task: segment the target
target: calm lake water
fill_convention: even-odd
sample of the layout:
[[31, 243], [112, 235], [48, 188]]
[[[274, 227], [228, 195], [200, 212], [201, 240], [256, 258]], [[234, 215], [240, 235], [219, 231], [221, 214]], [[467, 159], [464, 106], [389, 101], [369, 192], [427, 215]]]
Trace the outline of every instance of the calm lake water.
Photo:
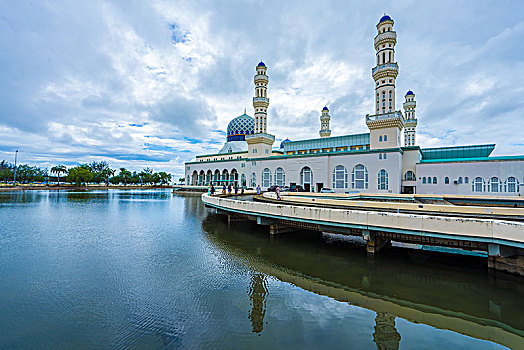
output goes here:
[[249, 349], [253, 348], [448, 349], [472, 348], [479, 349], [524, 348], [524, 287], [521, 278], [503, 274], [489, 275], [483, 258], [449, 255], [410, 249], [392, 248], [372, 259], [367, 257], [364, 247], [343, 237], [302, 232], [270, 238], [265, 228], [244, 222], [230, 224], [204, 207], [198, 196], [179, 196], [166, 191], [111, 191], [84, 192], [35, 192], [0, 193], [0, 348], [98, 348], [206, 348]]

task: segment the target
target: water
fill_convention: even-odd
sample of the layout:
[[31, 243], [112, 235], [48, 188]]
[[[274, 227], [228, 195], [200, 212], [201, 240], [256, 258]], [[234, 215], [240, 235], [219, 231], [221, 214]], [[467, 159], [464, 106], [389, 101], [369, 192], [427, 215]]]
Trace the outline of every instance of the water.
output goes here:
[[115, 191], [84, 192], [32, 192], [0, 193], [0, 348], [111, 348], [313, 348], [396, 349], [473, 348], [477, 349], [524, 348], [524, 291], [521, 278], [499, 273], [494, 276], [487, 273], [485, 259], [396, 248], [383, 252], [374, 259], [368, 258], [363, 247], [343, 237], [301, 232], [271, 238], [263, 227], [243, 222], [230, 224], [204, 207], [199, 197], [174, 195], [167, 191]]

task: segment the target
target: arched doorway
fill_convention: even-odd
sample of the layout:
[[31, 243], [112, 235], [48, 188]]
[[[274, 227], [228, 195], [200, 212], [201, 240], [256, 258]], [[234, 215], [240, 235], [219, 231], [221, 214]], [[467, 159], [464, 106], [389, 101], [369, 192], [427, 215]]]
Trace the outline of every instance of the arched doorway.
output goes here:
[[302, 187], [306, 190], [304, 191], [310, 192], [313, 187], [313, 175], [312, 170], [308, 167], [303, 167], [300, 173], [300, 180]]
[[195, 170], [192, 175], [191, 179], [191, 183], [188, 185], [191, 185], [196, 186], [198, 182], [198, 172]]
[[214, 173], [213, 180], [214, 185], [220, 185], [220, 172], [217, 168]]
[[210, 170], [208, 170], [206, 174], [206, 178], [205, 181], [206, 185], [209, 185], [212, 181], [212, 171]]
[[239, 178], [237, 177], [239, 176], [237, 171], [236, 169], [232, 169], [231, 171], [230, 178], [230, 184], [233, 186], [237, 186], [237, 188], [239, 184], [238, 182]]
[[205, 175], [204, 171], [202, 170], [201, 169], [198, 179], [198, 186], [202, 186], [204, 185]]
[[224, 169], [222, 172], [221, 181], [221, 185], [226, 185], [226, 187], [229, 183], [229, 173], [227, 169]]

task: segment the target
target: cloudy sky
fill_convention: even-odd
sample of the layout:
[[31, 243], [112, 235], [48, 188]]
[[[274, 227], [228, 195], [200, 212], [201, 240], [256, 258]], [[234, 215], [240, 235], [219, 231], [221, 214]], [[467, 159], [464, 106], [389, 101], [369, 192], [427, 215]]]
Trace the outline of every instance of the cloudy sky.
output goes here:
[[280, 140], [287, 138], [295, 140], [318, 136], [320, 110], [325, 104], [330, 107], [333, 136], [367, 131], [363, 116], [373, 112], [373, 83], [371, 69], [375, 62], [373, 43], [378, 20], [386, 11], [394, 20], [398, 38], [396, 57], [400, 70], [397, 82], [397, 108], [401, 107], [405, 92], [410, 88], [417, 94], [418, 144], [423, 147], [491, 143], [497, 144], [494, 154], [524, 154], [524, 54], [521, 41], [524, 36], [524, 1], [441, 1], [429, 3], [417, 1], [321, 1], [133, 1], [21, 1], [0, 0], [0, 159], [13, 160], [14, 150], [19, 149], [20, 162], [49, 167], [58, 164], [74, 165], [85, 162], [107, 160], [114, 169], [123, 166], [136, 170], [146, 167], [182, 175], [184, 162], [193, 159], [196, 154], [213, 153], [222, 146], [228, 121], [243, 113], [244, 107], [252, 116], [253, 77], [256, 65], [261, 59], [268, 65], [270, 102], [268, 128]]

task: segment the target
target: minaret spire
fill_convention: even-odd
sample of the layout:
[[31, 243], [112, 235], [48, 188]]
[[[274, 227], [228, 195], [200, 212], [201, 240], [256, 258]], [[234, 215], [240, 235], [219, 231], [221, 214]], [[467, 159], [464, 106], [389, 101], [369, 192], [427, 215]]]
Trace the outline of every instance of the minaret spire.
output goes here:
[[253, 99], [253, 105], [255, 112], [255, 133], [267, 133], [267, 110], [269, 103], [269, 98], [267, 98], [267, 93], [268, 77], [266, 73], [267, 68], [264, 62], [260, 61], [256, 68], [257, 72], [254, 78], [255, 88], [255, 96]]
[[272, 154], [272, 146], [275, 140], [275, 136], [267, 133], [267, 109], [269, 105], [269, 99], [267, 96], [268, 77], [266, 73], [267, 69], [264, 62], [260, 61], [256, 67], [256, 74], [254, 77], [255, 91], [255, 95], [253, 98], [253, 105], [255, 114], [255, 129], [254, 134], [246, 135], [246, 141], [248, 144], [248, 152], [250, 157], [266, 157]]
[[403, 105], [405, 112], [405, 122], [404, 145], [408, 147], [415, 146], [415, 132], [417, 124], [417, 120], [415, 114], [416, 103], [415, 98], [415, 94], [410, 89], [405, 96], [405, 101]]
[[320, 118], [321, 122], [321, 129], [319, 133], [322, 138], [331, 136], [331, 132], [329, 124], [330, 124], [330, 119], [329, 110], [326, 105], [322, 110], [322, 114]]

